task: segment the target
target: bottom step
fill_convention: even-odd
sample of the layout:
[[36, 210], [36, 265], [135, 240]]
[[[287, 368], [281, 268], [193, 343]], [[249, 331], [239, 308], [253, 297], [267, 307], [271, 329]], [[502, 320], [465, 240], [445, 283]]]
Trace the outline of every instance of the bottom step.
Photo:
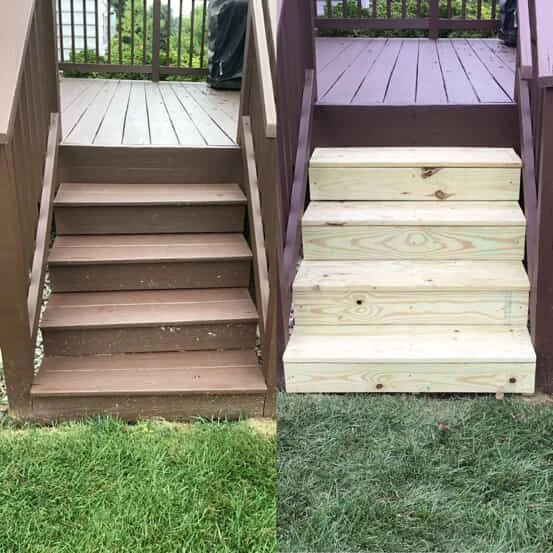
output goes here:
[[435, 327], [431, 326], [401, 327], [323, 327], [297, 326], [288, 345], [284, 358], [287, 391], [293, 393], [401, 392], [440, 393], [533, 393], [536, 358], [527, 329], [479, 327]]
[[200, 352], [140, 354], [76, 357], [46, 357], [31, 389], [34, 418], [41, 420], [73, 419], [99, 415], [115, 415], [129, 420], [157, 416], [173, 419], [186, 419], [199, 416], [214, 417], [263, 416], [266, 388], [262, 371], [258, 368], [255, 351], [237, 351], [215, 352]]

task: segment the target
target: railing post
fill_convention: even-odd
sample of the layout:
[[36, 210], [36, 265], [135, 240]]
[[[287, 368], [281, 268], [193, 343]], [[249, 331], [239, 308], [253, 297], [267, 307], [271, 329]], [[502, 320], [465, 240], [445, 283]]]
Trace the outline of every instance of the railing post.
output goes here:
[[542, 95], [541, 123], [539, 136], [538, 171], [538, 201], [537, 228], [538, 240], [537, 263], [534, 273], [530, 312], [531, 316], [530, 323], [534, 345], [537, 355], [536, 388], [547, 393], [553, 392], [553, 259], [551, 253], [553, 249], [553, 88], [544, 88]]
[[429, 0], [429, 14], [428, 12], [429, 20], [429, 39], [439, 39], [439, 15], [440, 17], [439, 8], [439, 0]]
[[11, 158], [9, 144], [2, 144], [0, 148], [0, 181], [4, 184], [0, 189], [0, 339], [0, 347], [2, 351], [3, 370], [7, 389], [10, 409], [16, 418], [25, 419], [30, 412], [30, 393], [33, 377], [34, 345], [31, 340], [27, 302], [27, 290], [29, 279], [24, 258], [20, 228], [21, 224], [17, 198], [16, 182]]
[[161, 39], [161, 0], [153, 0], [153, 23], [152, 46], [152, 82], [159, 82], [160, 78], [160, 61]]

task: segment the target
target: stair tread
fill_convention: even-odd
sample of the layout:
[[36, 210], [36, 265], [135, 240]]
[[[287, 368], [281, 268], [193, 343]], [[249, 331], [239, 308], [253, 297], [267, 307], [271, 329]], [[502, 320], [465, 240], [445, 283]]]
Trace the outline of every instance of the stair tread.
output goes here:
[[72, 293], [52, 294], [43, 315], [41, 326], [45, 329], [139, 327], [166, 325], [182, 325], [198, 323], [241, 323], [254, 322], [258, 319], [256, 309], [247, 289], [237, 288], [222, 289], [158, 290]]
[[462, 363], [534, 363], [536, 358], [529, 334], [526, 328], [517, 329], [500, 327], [440, 326], [297, 326], [288, 344], [284, 358], [285, 363], [405, 363], [439, 363], [443, 362]]
[[97, 264], [117, 262], [123, 263], [142, 262], [197, 261], [251, 259], [252, 253], [242, 234], [209, 234], [171, 234], [149, 235], [76, 235], [58, 236], [55, 241], [48, 260], [51, 265]]
[[312, 201], [305, 212], [302, 222], [303, 226], [366, 226], [370, 225], [391, 226], [401, 225], [424, 226], [525, 226], [525, 217], [517, 202], [454, 201], [442, 202], [407, 201]]
[[134, 395], [175, 395], [208, 393], [215, 394], [264, 393], [267, 389], [263, 375], [257, 364], [255, 351], [233, 351], [213, 352], [198, 351], [179, 353], [156, 353], [74, 357], [46, 357], [32, 387], [31, 394], [36, 397]]
[[311, 158], [311, 167], [427, 167], [431, 168], [442, 167], [485, 167], [494, 168], [501, 167], [520, 168], [522, 163], [520, 158], [512, 148], [484, 148], [460, 147], [456, 148], [442, 147], [361, 147], [359, 148], [316, 148]]
[[115, 206], [180, 205], [247, 204], [247, 199], [238, 184], [155, 184], [146, 183], [134, 184], [107, 184], [73, 183], [61, 183], [53, 205], [60, 207], [67, 206]]
[[294, 283], [294, 292], [329, 289], [368, 290], [366, 289], [403, 291], [422, 290], [458, 291], [467, 290], [512, 290], [529, 291], [529, 281], [522, 264], [517, 261], [436, 261], [416, 260], [336, 261], [309, 261], [303, 260]]

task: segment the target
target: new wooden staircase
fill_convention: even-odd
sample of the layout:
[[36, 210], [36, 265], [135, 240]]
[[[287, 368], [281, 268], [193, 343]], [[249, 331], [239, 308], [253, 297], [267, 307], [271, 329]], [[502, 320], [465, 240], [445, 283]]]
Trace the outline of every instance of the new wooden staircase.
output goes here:
[[293, 291], [295, 327], [284, 357], [287, 391], [292, 392], [471, 392], [522, 393], [534, 391], [535, 355], [527, 329], [529, 282], [524, 270], [525, 218], [518, 204], [521, 162], [513, 150], [481, 148], [347, 148], [315, 150], [310, 163], [310, 203], [302, 222], [304, 259], [295, 280]]
[[[141, 175], [147, 182], [93, 182], [94, 174], [103, 175], [103, 168], [86, 167], [81, 172], [85, 182], [75, 182], [63, 176], [54, 204], [57, 235], [48, 258], [52, 292], [41, 322], [46, 357], [31, 389], [34, 419], [62, 419], [109, 413], [130, 419], [153, 415], [172, 418], [254, 415], [264, 414], [267, 387], [256, 356], [257, 310], [249, 291], [252, 277], [252, 254], [244, 234], [248, 202], [238, 182], [210, 182], [208, 177], [192, 182], [157, 182], [146, 167]], [[242, 163], [239, 147], [218, 151], [202, 150], [203, 164], [217, 167], [225, 156]], [[182, 149], [173, 151], [175, 159], [195, 156], [194, 152]], [[168, 168], [158, 174], [175, 176]], [[138, 163], [136, 154], [127, 164]], [[231, 178], [237, 171], [228, 169]]]

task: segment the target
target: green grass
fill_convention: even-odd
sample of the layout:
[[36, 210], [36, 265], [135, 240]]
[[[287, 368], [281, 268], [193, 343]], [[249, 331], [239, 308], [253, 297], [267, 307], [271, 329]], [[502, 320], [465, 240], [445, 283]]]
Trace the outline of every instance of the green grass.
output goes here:
[[274, 431], [263, 432], [252, 422], [228, 423], [199, 423], [188, 425], [178, 425], [159, 422], [144, 422], [131, 427], [114, 419], [102, 419], [84, 423], [48, 428], [31, 428], [17, 429], [0, 423], [0, 552], [5, 553], [112, 553], [230, 553], [273, 552], [275, 548], [276, 479]]
[[278, 409], [279, 542], [282, 553], [369, 552], [544, 553], [553, 552], [553, 403], [538, 404], [518, 399], [499, 401], [489, 398], [451, 399], [447, 400], [396, 396], [281, 396]]

